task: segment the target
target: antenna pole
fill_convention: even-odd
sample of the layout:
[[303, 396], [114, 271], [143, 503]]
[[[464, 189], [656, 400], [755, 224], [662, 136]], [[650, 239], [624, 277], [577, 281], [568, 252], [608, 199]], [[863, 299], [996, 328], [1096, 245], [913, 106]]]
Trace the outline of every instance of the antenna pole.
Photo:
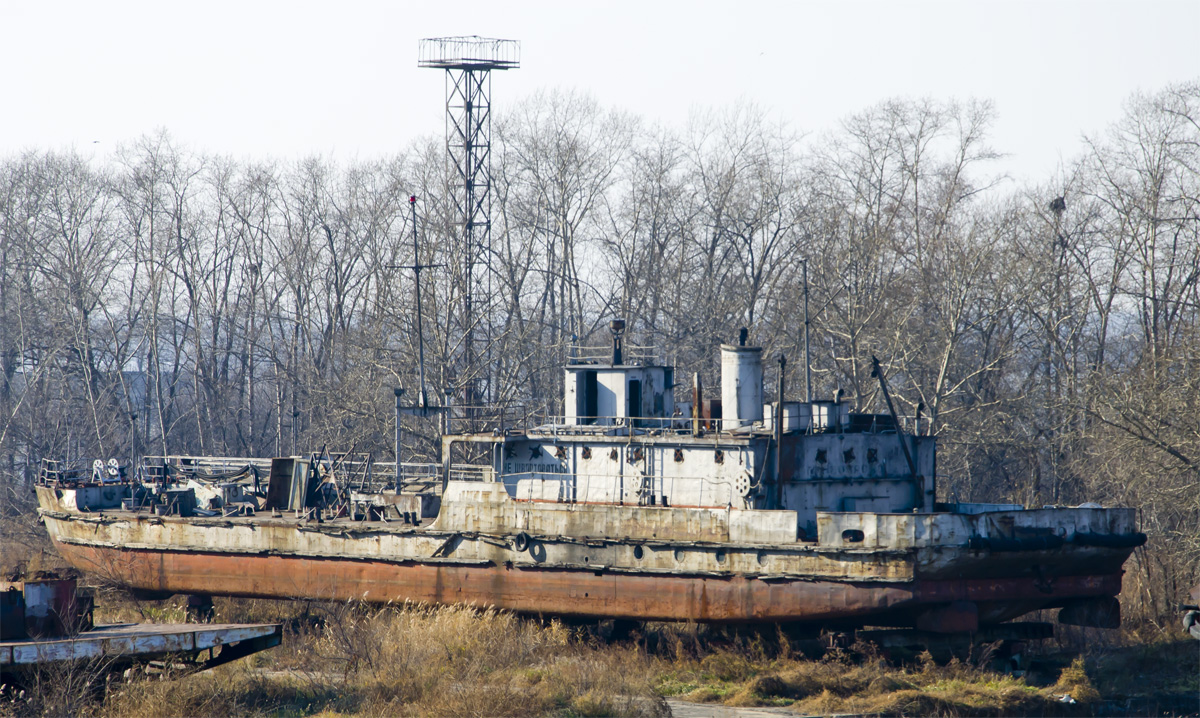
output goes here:
[[401, 422], [403, 409], [401, 399], [405, 391], [403, 387], [394, 387], [395, 405], [395, 420], [394, 435], [396, 463], [395, 478], [395, 489], [398, 494], [401, 490], [402, 486], [402, 424]]
[[419, 380], [418, 405], [422, 408], [428, 407], [425, 379], [425, 367], [423, 341], [423, 321], [421, 291], [421, 270], [426, 267], [420, 263], [417, 230], [417, 223], [415, 211], [416, 196], [412, 195], [409, 199], [413, 229], [413, 268], [415, 276], [417, 327], [419, 350]]
[[809, 349], [810, 323], [809, 308], [809, 288], [807, 270], [807, 258], [801, 260], [803, 269], [804, 313], [804, 353], [805, 375], [805, 399], [806, 403], [812, 403], [811, 374], [811, 367]]
[[419, 251], [417, 221], [415, 209], [417, 199], [416, 195], [410, 195], [409, 200], [412, 224], [413, 258], [413, 265], [386, 265], [390, 268], [400, 268], [413, 270], [415, 275], [416, 326], [418, 338], [418, 362], [419, 384], [416, 401], [416, 408], [420, 410], [420, 415], [426, 415], [429, 407], [425, 379], [425, 371], [421, 277], [422, 270], [443, 267], [443, 264], [421, 264]]
[[785, 399], [784, 395], [785, 385], [786, 357], [781, 353], [778, 358], [779, 367], [778, 384], [778, 393], [773, 424], [774, 436], [774, 477], [775, 481], [774, 492], [774, 508], [783, 509], [782, 445], [782, 441], [785, 407]]

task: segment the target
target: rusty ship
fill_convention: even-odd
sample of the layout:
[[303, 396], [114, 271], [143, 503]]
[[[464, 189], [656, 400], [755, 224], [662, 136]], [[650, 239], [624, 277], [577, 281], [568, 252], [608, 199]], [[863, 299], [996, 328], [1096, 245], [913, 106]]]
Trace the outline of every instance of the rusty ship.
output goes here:
[[765, 401], [762, 349], [739, 342], [721, 346], [721, 398], [705, 399], [698, 374], [677, 398], [675, 368], [626, 353], [619, 319], [601, 358], [571, 358], [564, 368], [564, 414], [531, 425], [442, 435], [440, 463], [392, 465], [325, 455], [266, 459], [146, 457], [135, 470], [99, 463], [89, 472], [73, 472], [49, 461], [37, 485], [40, 516], [59, 551], [77, 568], [151, 596], [174, 594], [469, 604], [572, 618], [891, 627], [937, 632], [974, 632], [1041, 609], [1059, 608], [1060, 623], [1117, 627], [1123, 563], [1144, 540], [1132, 508], [1056, 507], [938, 502], [936, 437], [921, 432], [920, 418], [898, 417], [876, 362], [887, 414], [856, 413], [840, 400], [785, 401], [782, 379], [772, 401]]

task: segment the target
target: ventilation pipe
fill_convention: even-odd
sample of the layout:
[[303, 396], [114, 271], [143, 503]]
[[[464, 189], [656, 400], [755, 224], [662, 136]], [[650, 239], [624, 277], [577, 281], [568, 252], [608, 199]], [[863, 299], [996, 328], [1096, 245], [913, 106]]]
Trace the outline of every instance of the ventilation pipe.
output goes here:
[[613, 337], [612, 356], [612, 366], [623, 365], [623, 339], [622, 335], [626, 327], [626, 323], [624, 319], [614, 319], [610, 321], [610, 331]]

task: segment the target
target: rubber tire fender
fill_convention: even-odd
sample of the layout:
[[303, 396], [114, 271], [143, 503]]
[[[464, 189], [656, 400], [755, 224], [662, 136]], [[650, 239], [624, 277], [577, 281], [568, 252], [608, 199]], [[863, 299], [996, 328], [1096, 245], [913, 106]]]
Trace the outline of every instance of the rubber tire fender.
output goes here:
[[518, 552], [523, 552], [528, 549], [531, 541], [530, 536], [524, 532], [519, 532], [512, 538], [512, 548]]

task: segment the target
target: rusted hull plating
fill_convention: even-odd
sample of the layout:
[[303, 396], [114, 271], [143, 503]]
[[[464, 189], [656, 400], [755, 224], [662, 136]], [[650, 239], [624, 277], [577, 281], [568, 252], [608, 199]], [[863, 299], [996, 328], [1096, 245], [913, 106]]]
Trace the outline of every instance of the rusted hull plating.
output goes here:
[[272, 598], [360, 599], [376, 602], [415, 602], [491, 606], [531, 614], [600, 618], [707, 622], [864, 621], [881, 625], [906, 622], [930, 607], [957, 601], [975, 602], [982, 622], [997, 622], [1077, 598], [1115, 596], [1120, 592], [1121, 574], [1061, 576], [1049, 581], [1028, 577], [950, 580], [921, 580], [896, 584], [825, 580], [765, 580], [744, 576], [725, 577], [644, 575], [503, 565], [435, 565], [365, 560], [351, 561], [301, 557], [108, 548], [56, 541], [59, 551], [76, 566], [105, 575], [119, 574], [121, 583], [142, 590], [167, 593], [193, 593]]

